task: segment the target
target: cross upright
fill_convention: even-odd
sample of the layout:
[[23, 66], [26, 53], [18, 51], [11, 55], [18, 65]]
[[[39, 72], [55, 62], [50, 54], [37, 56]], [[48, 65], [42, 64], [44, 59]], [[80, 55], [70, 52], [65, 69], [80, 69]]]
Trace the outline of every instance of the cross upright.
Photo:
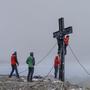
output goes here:
[[60, 18], [59, 21], [59, 31], [57, 31], [53, 33], [53, 37], [57, 39], [58, 47], [58, 53], [61, 58], [61, 65], [59, 69], [59, 80], [64, 81], [65, 77], [64, 79], [65, 74], [64, 76], [65, 72], [65, 69], [64, 71], [65, 65], [64, 67], [65, 59], [64, 61], [65, 57], [64, 51], [65, 53], [64, 45], [64, 41], [63, 43], [64, 39], [64, 36], [67, 34], [71, 34], [72, 32], [72, 27], [70, 26], [66, 28], [64, 28], [64, 18]]

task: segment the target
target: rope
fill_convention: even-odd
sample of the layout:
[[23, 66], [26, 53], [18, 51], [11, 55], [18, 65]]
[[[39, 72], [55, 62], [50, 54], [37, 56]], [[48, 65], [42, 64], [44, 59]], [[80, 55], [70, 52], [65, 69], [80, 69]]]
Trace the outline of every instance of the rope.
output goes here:
[[53, 65], [50, 70], [45, 77], [45, 78], [49, 76], [49, 75], [53, 69]]
[[71, 49], [72, 54], [75, 58], [76, 60], [82, 68], [87, 74], [88, 75], [90, 75], [90, 74], [84, 66], [82, 65], [77, 57], [70, 46], [69, 44], [70, 51]]
[[[42, 62], [44, 60], [45, 60], [46, 57], [49, 56], [49, 55], [56, 46], [57, 44], [56, 42], [53, 46], [48, 52], [41, 60], [37, 62], [36, 66]], [[19, 72], [19, 74], [20, 74], [27, 71], [27, 69], [26, 69], [23, 71]]]
[[54, 45], [48, 52], [40, 61], [38, 61], [36, 65], [37, 65], [43, 61], [43, 59], [44, 61], [46, 57], [49, 56], [49, 55], [56, 46], [58, 44], [55, 43]]

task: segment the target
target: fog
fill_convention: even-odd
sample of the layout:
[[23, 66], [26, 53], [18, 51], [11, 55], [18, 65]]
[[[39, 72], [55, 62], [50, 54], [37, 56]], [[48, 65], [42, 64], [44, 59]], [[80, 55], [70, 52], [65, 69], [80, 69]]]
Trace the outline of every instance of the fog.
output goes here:
[[[25, 66], [26, 64], [25, 62], [28, 56], [30, 51], [33, 51], [35, 56], [36, 62], [37, 62], [43, 58], [53, 46], [56, 42], [56, 40], [57, 39], [53, 38], [53, 32], [57, 31], [58, 29], [58, 19], [62, 17], [64, 17], [65, 25], [65, 27], [72, 26], [73, 28], [73, 33], [74, 34], [70, 35], [70, 42], [69, 44], [72, 48], [74, 52], [79, 59], [82, 65], [90, 72], [90, 64], [89, 66], [90, 60], [89, 62], [90, 54], [90, 47], [89, 49], [90, 43], [89, 39], [90, 37], [90, 24], [90, 4], [89, 6], [90, 1], [88, 0], [62, 0], [0, 0], [0, 66], [2, 65], [3, 67], [1, 67], [0, 72], [2, 71], [2, 68], [10, 68], [9, 63], [10, 65], [10, 57], [13, 52], [13, 51], [17, 51], [18, 57], [19, 62], [21, 66]], [[67, 55], [65, 57], [65, 71], [66, 78], [71, 79], [75, 77], [76, 77], [77, 82], [80, 76], [83, 81], [83, 79], [88, 77], [87, 73], [85, 72], [75, 59], [75, 58], [72, 54], [69, 47], [67, 48], [68, 52]], [[44, 69], [43, 68], [39, 68], [40, 65], [44, 67], [45, 68], [47, 67], [49, 68], [44, 70], [46, 70], [45, 75], [53, 65], [53, 60], [57, 52], [57, 46], [56, 46], [43, 62], [38, 66], [39, 69], [38, 73], [42, 73], [40, 72], [40, 69]], [[37, 69], [36, 67], [36, 71], [37, 73]], [[22, 69], [19, 70], [22, 71]], [[5, 69], [5, 71], [4, 74], [6, 71]], [[7, 72], [8, 74], [8, 69]], [[82, 75], [83, 73], [83, 77]]]

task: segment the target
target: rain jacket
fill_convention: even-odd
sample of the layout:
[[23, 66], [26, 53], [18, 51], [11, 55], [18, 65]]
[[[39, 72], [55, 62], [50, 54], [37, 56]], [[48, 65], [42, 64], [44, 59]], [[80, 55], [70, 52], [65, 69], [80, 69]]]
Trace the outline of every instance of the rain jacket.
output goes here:
[[35, 61], [34, 57], [30, 56], [29, 56], [26, 61], [26, 62], [28, 65], [28, 67], [34, 67], [35, 63]]
[[68, 45], [69, 41], [69, 37], [65, 36], [67, 37], [64, 37], [64, 44], [67, 45]]
[[12, 54], [11, 59], [11, 65], [15, 65], [18, 64], [18, 63], [16, 55]]
[[56, 56], [54, 60], [54, 67], [58, 67], [58, 65], [61, 65], [61, 60], [59, 56]]

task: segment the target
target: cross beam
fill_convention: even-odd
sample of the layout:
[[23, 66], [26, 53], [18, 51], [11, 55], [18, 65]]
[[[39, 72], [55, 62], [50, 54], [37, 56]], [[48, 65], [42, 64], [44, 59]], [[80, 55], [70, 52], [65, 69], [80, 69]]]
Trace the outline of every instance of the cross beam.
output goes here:
[[65, 61], [64, 58], [65, 60], [64, 48], [64, 44], [63, 40], [65, 35], [67, 34], [71, 34], [73, 32], [72, 27], [73, 26], [70, 26], [66, 28], [64, 28], [64, 18], [60, 18], [59, 21], [59, 31], [57, 31], [53, 33], [53, 37], [57, 39], [58, 47], [58, 54], [60, 55], [61, 59], [61, 67], [59, 69], [59, 80], [64, 81], [64, 79], [65, 69], [64, 71], [65, 66], [64, 65]]

